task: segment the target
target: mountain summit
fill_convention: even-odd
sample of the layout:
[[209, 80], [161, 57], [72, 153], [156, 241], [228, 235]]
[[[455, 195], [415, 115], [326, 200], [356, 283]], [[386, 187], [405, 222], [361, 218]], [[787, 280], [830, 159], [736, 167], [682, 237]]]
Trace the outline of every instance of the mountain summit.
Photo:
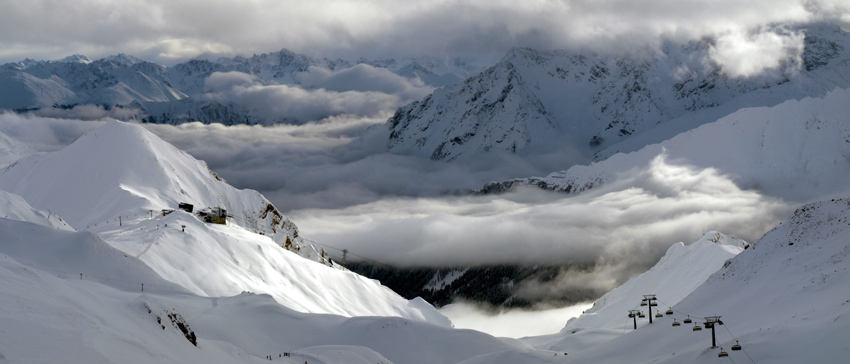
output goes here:
[[[750, 77], [733, 77], [726, 74], [721, 65], [710, 60], [714, 41], [709, 39], [683, 44], [665, 43], [657, 53], [609, 55], [585, 51], [538, 51], [527, 48], [513, 49], [496, 65], [465, 81], [436, 91], [425, 99], [400, 108], [388, 122], [389, 135], [388, 146], [393, 152], [446, 161], [469, 158], [479, 153], [500, 152], [539, 154], [561, 151], [576, 152], [588, 159], [603, 159], [617, 152], [631, 152], [651, 143], [656, 143], [745, 107], [776, 105], [789, 99], [820, 96], [836, 87], [850, 87], [850, 68], [846, 61], [850, 56], [850, 34], [836, 27], [814, 25], [805, 29], [805, 47], [799, 57], [791, 56], [778, 67]], [[621, 144], [643, 133], [643, 137], [637, 145]]]

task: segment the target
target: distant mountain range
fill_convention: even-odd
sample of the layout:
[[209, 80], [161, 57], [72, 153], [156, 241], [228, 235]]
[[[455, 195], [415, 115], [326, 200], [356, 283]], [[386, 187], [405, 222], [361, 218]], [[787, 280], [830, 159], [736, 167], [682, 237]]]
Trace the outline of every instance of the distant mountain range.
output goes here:
[[284, 49], [278, 52], [242, 57], [214, 57], [206, 55], [169, 67], [163, 66], [123, 54], [92, 60], [82, 55], [74, 55], [54, 61], [25, 60], [0, 66], [0, 108], [22, 112], [51, 108], [69, 109], [81, 105], [98, 105], [107, 109], [118, 108], [138, 110], [130, 116], [147, 122], [177, 124], [188, 121], [231, 124], [267, 124], [308, 121], [289, 118], [271, 119], [243, 106], [204, 97], [206, 79], [215, 72], [241, 72], [255, 77], [256, 82], [265, 85], [300, 85], [302, 74], [314, 67], [329, 71], [339, 71], [362, 64], [386, 70], [408, 79], [417, 79], [424, 84], [436, 87], [452, 84], [477, 73], [484, 67], [470, 60], [458, 58], [441, 60], [436, 58], [370, 60], [363, 58], [353, 61], [314, 58]]

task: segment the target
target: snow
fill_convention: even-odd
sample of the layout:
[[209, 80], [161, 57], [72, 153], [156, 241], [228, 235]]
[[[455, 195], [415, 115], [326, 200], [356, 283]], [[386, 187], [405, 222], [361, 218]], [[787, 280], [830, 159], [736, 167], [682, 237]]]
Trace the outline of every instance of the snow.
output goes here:
[[[0, 307], [0, 362], [43, 362], [132, 363], [165, 362], [205, 363], [256, 362], [271, 354], [276, 362], [300, 363], [306, 360], [311, 363], [391, 362], [396, 363], [453, 363], [492, 351], [529, 349], [526, 345], [501, 340], [485, 334], [396, 317], [362, 317], [350, 318], [334, 315], [301, 313], [282, 306], [269, 296], [245, 292], [231, 297], [205, 297], [194, 295], [161, 278], [141, 261], [118, 250], [90, 232], [68, 232], [30, 223], [0, 218], [0, 228], [6, 237], [0, 243]], [[197, 336], [197, 347], [190, 343], [170, 320], [169, 314], [179, 317]], [[290, 357], [282, 358], [284, 352], [292, 353]]]
[[829, 25], [811, 25], [801, 30], [807, 35], [803, 60], [790, 60], [777, 69], [771, 69], [753, 77], [731, 77], [723, 73], [720, 65], [709, 61], [709, 39], [683, 44], [669, 42], [661, 45], [661, 52], [654, 51], [608, 54], [579, 50], [538, 51], [526, 48], [511, 49], [496, 65], [465, 81], [436, 91], [424, 100], [400, 108], [385, 126], [390, 132], [388, 145], [394, 153], [415, 155], [438, 160], [472, 159], [481, 154], [507, 152], [533, 157], [555, 152], [576, 156], [577, 163], [604, 159], [618, 152], [631, 152], [653, 143], [657, 143], [745, 107], [774, 106], [787, 100], [824, 95], [836, 87], [849, 88], [850, 33]]
[[75, 230], [58, 216], [52, 213], [39, 210], [33, 208], [20, 196], [1, 190], [0, 191], [0, 216], [7, 219], [23, 221], [69, 231]]
[[[829, 90], [846, 72], [828, 67], [806, 80], [789, 80], [776, 88], [730, 101], [738, 111], [663, 142], [642, 147], [702, 121], [666, 126], [610, 146], [611, 159], [538, 178], [553, 188], [577, 193], [610, 182], [637, 166], [649, 165], [661, 156], [702, 169], [714, 168], [747, 189], [792, 200], [822, 200], [799, 208], [789, 218], [753, 244], [713, 231], [692, 244], [675, 243], [653, 268], [603, 296], [557, 333], [515, 340], [452, 327], [449, 320], [421, 299], [405, 300], [377, 282], [358, 276], [331, 262], [258, 192], [230, 187], [200, 162], [132, 123], [108, 122], [59, 152], [27, 156], [0, 171], [0, 337], [0, 363], [36, 362], [137, 363], [164, 362], [199, 363], [266, 362], [309, 363], [715, 363], [721, 348], [710, 348], [709, 329], [693, 332], [690, 325], [671, 326], [689, 316], [698, 324], [707, 316], [721, 316], [723, 323], [715, 326], [718, 343], [734, 362], [846, 362], [850, 355], [846, 333], [850, 326], [850, 203], [847, 186], [850, 157], [850, 89]], [[62, 89], [73, 81], [43, 76], [60, 63], [72, 71], [88, 67], [134, 67], [133, 83], [112, 82], [98, 97], [137, 98], [140, 84], [168, 99], [183, 97], [177, 90], [159, 89], [159, 81], [148, 75], [164, 70], [124, 55], [88, 63], [83, 56], [56, 62], [22, 62], [13, 68], [30, 70], [29, 76], [12, 75], [8, 64], [0, 74], [26, 90], [4, 89], [17, 102], [70, 96]], [[521, 116], [537, 104], [552, 105], [555, 93], [536, 94], [503, 85], [479, 96], [489, 101], [505, 96], [508, 112]], [[647, 294], [656, 294], [661, 312], [671, 307], [675, 314], [638, 322], [635, 330], [626, 314]], [[489, 129], [500, 135], [484, 141], [521, 147], [536, 133], [549, 137], [547, 127], [529, 130], [503, 125]], [[173, 209], [181, 202], [193, 203], [198, 210], [221, 206], [233, 215], [224, 226], [206, 223], [195, 214], [178, 210], [163, 216], [162, 209]], [[536, 61], [535, 53], [516, 50], [507, 59]], [[737, 109], [769, 93], [761, 102], [777, 106]], [[537, 78], [514, 73], [518, 85], [534, 84]], [[268, 66], [282, 60], [259, 56], [252, 60]], [[708, 104], [714, 96], [703, 94], [689, 101]], [[562, 319], [546, 318], [561, 325], [570, 312], [554, 312]], [[637, 132], [649, 116], [626, 126]], [[197, 336], [197, 346], [179, 328], [184, 327]], [[6, 142], [0, 146], [17, 154], [20, 147]], [[434, 285], [456, 278], [454, 274], [434, 279]], [[645, 112], [648, 104], [638, 104], [628, 112]], [[93, 80], [75, 71], [80, 85]], [[783, 100], [823, 92], [822, 97]], [[600, 65], [576, 59], [590, 70]], [[702, 111], [705, 118], [717, 116], [715, 111]], [[613, 155], [618, 148], [637, 152]], [[457, 326], [470, 316], [461, 312]], [[729, 350], [736, 341], [744, 351]], [[408, 63], [407, 72], [422, 71]], [[458, 305], [443, 310], [451, 316]], [[831, 66], [829, 57], [817, 67]]]
[[[501, 339], [479, 332], [448, 327], [448, 321], [421, 300], [406, 301], [375, 282], [341, 269], [308, 259], [282, 248], [271, 236], [258, 234], [254, 229], [271, 229], [272, 223], [257, 218], [252, 226], [234, 218], [228, 225], [210, 225], [183, 211], [152, 217], [143, 213], [156, 203], [170, 204], [184, 197], [201, 201], [217, 196], [238, 216], [254, 216], [253, 205], [236, 200], [256, 198], [255, 192], [237, 190], [216, 179], [204, 166], [133, 124], [113, 122], [96, 129], [62, 151], [29, 157], [0, 172], [4, 215], [0, 220], [0, 347], [0, 362], [163, 362], [210, 363], [272, 361], [287, 363], [422, 363], [576, 363], [593, 362], [714, 363], [720, 348], [710, 348], [708, 329], [693, 333], [688, 325], [671, 327], [672, 320], [720, 315], [724, 324], [716, 326], [718, 342], [735, 362], [839, 362], [850, 355], [844, 333], [850, 326], [850, 296], [846, 290], [850, 277], [850, 200], [828, 200], [801, 207], [794, 215], [753, 244], [713, 231], [691, 244], [674, 243], [655, 267], [605, 295], [559, 333], [519, 340]], [[656, 294], [662, 310], [670, 306], [676, 312], [630, 330], [625, 311], [637, 307], [642, 294]], [[73, 231], [50, 222], [54, 211], [72, 224], [89, 221], [85, 213], [97, 213], [100, 209], [127, 214], [124, 220]], [[40, 197], [59, 179], [68, 195], [56, 194], [54, 202]], [[73, 158], [102, 164], [102, 169], [64, 168]], [[187, 325], [198, 338], [195, 347], [176, 324]], [[128, 158], [126, 163], [109, 164], [100, 153]], [[746, 351], [729, 350], [737, 339]], [[88, 192], [92, 184], [107, 198]], [[810, 138], [818, 137], [818, 128], [809, 128]]]
[[[219, 179], [201, 162], [163, 141], [140, 126], [114, 121], [93, 130], [60, 151], [27, 157], [0, 172], [0, 189], [19, 195], [36, 208], [53, 211], [75, 228], [93, 232], [128, 255], [138, 258], [163, 277], [196, 294], [207, 296], [225, 296], [247, 291], [270, 294], [281, 304], [301, 312], [330, 313], [347, 316], [397, 316], [449, 326], [449, 321], [424, 301], [408, 301], [376, 282], [339, 268], [318, 253], [313, 245], [298, 234], [297, 228], [256, 191], [235, 189]], [[180, 210], [165, 216], [159, 216], [162, 209], [175, 209], [180, 201], [191, 203], [198, 210], [209, 207], [223, 206], [232, 216], [226, 226], [204, 223], [196, 216]], [[286, 238], [292, 242], [291, 251], [284, 249]], [[56, 180], [61, 180], [61, 188], [52, 188]]]
[[[338, 59], [316, 58], [285, 50], [246, 57], [224, 57], [202, 56], [171, 67], [165, 67], [124, 54], [113, 55], [93, 61], [82, 55], [73, 55], [57, 61], [37, 61], [29, 59], [0, 66], [0, 109], [25, 111], [46, 108], [67, 108], [82, 105], [99, 105], [108, 108], [116, 107], [134, 109], [147, 121], [174, 124], [198, 120], [205, 123], [259, 124], [264, 125], [297, 121], [293, 118], [271, 117], [243, 105], [226, 101], [216, 102], [220, 97], [210, 93], [205, 81], [215, 72], [241, 72], [252, 76], [261, 85], [301, 85], [303, 76], [315, 68], [330, 72], [352, 69], [363, 63], [378, 67], [414, 82], [425, 82], [429, 87], [450, 85], [484, 69], [481, 61], [460, 59], [442, 59], [423, 57], [415, 59], [393, 60], [360, 60], [354, 62]], [[358, 86], [371, 86], [361, 82]]]
[[[666, 311], [669, 307], [675, 308], [679, 301], [696, 290], [702, 284], [727, 261], [743, 251], [749, 244], [737, 237], [712, 231], [706, 233], [697, 241], [687, 245], [680, 242], [672, 245], [661, 259], [648, 271], [628, 281], [604, 295], [578, 317], [569, 320], [559, 334], [529, 338], [527, 342], [539, 348], [560, 351], [573, 351], [578, 348], [584, 348], [610, 340], [633, 328], [633, 320], [626, 316], [629, 310], [641, 309], [646, 315], [649, 312], [639, 305], [644, 295], [655, 294], [658, 299], [658, 305], [652, 312]], [[640, 327], [647, 322], [640, 322]]]
[[[720, 315], [724, 324], [716, 327], [718, 344], [724, 348], [735, 362], [749, 362], [747, 355], [755, 362], [787, 363], [806, 362], [842, 362], [850, 356], [850, 347], [845, 334], [850, 325], [850, 295], [846, 289], [850, 276], [850, 244], [850, 200], [834, 199], [811, 204], [797, 210], [793, 216], [733, 259], [674, 307], [676, 319], [681, 320], [685, 314], [700, 318], [707, 316]], [[689, 326], [670, 327], [670, 317], [665, 317], [657, 324], [649, 325], [571, 357], [576, 362], [590, 362], [599, 361], [644, 363], [653, 362], [680, 362], [707, 363], [716, 360], [719, 349], [710, 349], [710, 330], [691, 332]], [[745, 352], [729, 351], [735, 339], [739, 340]], [[649, 336], [653, 345], [647, 345]]]
[[531, 178], [491, 184], [487, 189], [497, 189], [515, 184], [532, 184], [555, 190], [579, 194], [588, 189], [617, 181], [617, 177], [638, 166], [647, 165], [660, 155], [668, 160], [702, 169], [711, 168], [729, 177], [739, 186], [772, 196], [798, 201], [811, 201], [849, 194], [845, 181], [850, 180], [850, 122], [847, 116], [850, 111], [850, 89], [834, 89], [823, 97], [787, 101], [776, 106], [742, 109], [711, 123], [700, 126], [661, 143], [649, 145], [635, 152], [615, 155], [603, 161], [584, 166], [577, 166], [539, 178]]

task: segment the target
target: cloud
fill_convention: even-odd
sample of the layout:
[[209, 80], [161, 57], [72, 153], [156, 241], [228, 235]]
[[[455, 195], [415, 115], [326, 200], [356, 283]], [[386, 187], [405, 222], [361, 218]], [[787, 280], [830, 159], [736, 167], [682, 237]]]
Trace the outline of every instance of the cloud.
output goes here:
[[583, 311], [592, 307], [592, 303], [584, 303], [568, 307], [554, 309], [533, 311], [521, 310], [507, 310], [494, 315], [481, 310], [473, 304], [463, 303], [454, 303], [441, 308], [440, 312], [451, 320], [455, 328], [464, 329], [472, 329], [490, 334], [497, 337], [506, 337], [519, 338], [533, 336], [538, 336], [558, 333], [569, 319], [581, 315]]
[[236, 186], [258, 190], [268, 197], [282, 211], [307, 208], [339, 208], [376, 201], [388, 196], [436, 196], [459, 191], [480, 188], [484, 183], [494, 180], [544, 174], [566, 164], [578, 161], [558, 155], [527, 161], [518, 156], [507, 154], [495, 154], [464, 163], [449, 164], [410, 156], [387, 154], [385, 121], [389, 114], [383, 114], [376, 117], [337, 116], [301, 125], [245, 126], [203, 125], [197, 122], [177, 126], [143, 124], [150, 130], [172, 144], [207, 162], [213, 170]]
[[432, 92], [435, 88], [425, 85], [422, 81], [417, 79], [411, 80], [395, 74], [387, 69], [375, 67], [361, 63], [349, 68], [333, 71], [318, 67], [311, 66], [307, 72], [301, 74], [301, 85], [308, 88], [320, 88], [332, 91], [342, 92], [346, 91], [377, 92], [396, 95], [400, 97], [404, 103], [423, 98]]
[[[6, 111], [0, 114], [0, 133], [8, 138], [13, 149], [8, 152], [21, 157], [34, 153], [55, 151], [63, 148], [71, 143], [87, 132], [103, 124], [104, 120], [90, 121], [37, 116], [33, 115], [22, 115]], [[14, 161], [3, 160], [7, 164]]]
[[[499, 196], [470, 196], [384, 199], [371, 203], [333, 210], [309, 209], [296, 211], [291, 214], [306, 235], [330, 246], [342, 248], [384, 263], [406, 266], [450, 266], [512, 264], [545, 264], [581, 267], [563, 272], [559, 285], [544, 289], [566, 292], [580, 288], [594, 292], [604, 292], [654, 264], [670, 245], [678, 241], [693, 242], [706, 231], [717, 230], [755, 240], [779, 221], [788, 208], [783, 202], [738, 188], [729, 178], [715, 170], [668, 163], [663, 155], [654, 159], [649, 165], [633, 171], [606, 185], [577, 196], [570, 196], [530, 189]], [[542, 287], [526, 287], [524, 294], [531, 296], [541, 293]]]
[[[468, 163], [444, 163], [413, 157], [387, 154], [381, 135], [384, 117], [334, 117], [301, 125], [254, 126], [189, 123], [176, 126], [141, 124], [159, 136], [203, 161], [235, 187], [257, 189], [294, 220], [304, 235], [330, 247], [347, 248], [353, 253], [383, 262], [407, 266], [518, 264], [548, 264], [565, 266], [557, 278], [545, 284], [533, 281], [517, 286], [515, 293], [530, 300], [544, 299], [570, 303], [597, 296], [652, 266], [673, 242], [693, 242], [707, 230], [736, 234], [752, 242], [777, 223], [787, 211], [786, 203], [750, 190], [743, 190], [717, 170], [696, 168], [681, 161], [670, 161], [662, 154], [649, 163], [622, 174], [606, 184], [576, 196], [529, 188], [502, 195], [470, 196], [452, 192], [481, 187], [485, 182], [545, 173], [572, 161], [550, 157], [537, 164], [512, 155], [494, 155]], [[58, 150], [103, 122], [66, 120], [0, 113], [0, 133], [36, 152]], [[368, 138], [355, 144], [350, 142], [363, 133]]]
[[58, 59], [73, 53], [84, 53], [93, 58], [123, 52], [168, 64], [206, 52], [247, 54], [264, 53], [284, 47], [310, 55], [368, 57], [423, 55], [468, 55], [500, 57], [511, 47], [524, 46], [546, 49], [576, 47], [615, 49], [634, 45], [657, 44], [660, 38], [690, 40], [730, 32], [744, 33], [773, 24], [795, 24], [823, 20], [850, 24], [850, 6], [839, 0], [760, 0], [743, 2], [730, 0], [705, 0], [681, 2], [616, 0], [612, 1], [575, 0], [515, 2], [499, 1], [425, 1], [351, 0], [302, 2], [263, 0], [249, 2], [192, 0], [176, 2], [156, 0], [102, 2], [93, 0], [66, 2], [34, 1], [6, 3], [0, 18], [0, 61], [15, 61], [27, 57]]
[[387, 70], [362, 65], [336, 72], [313, 67], [303, 77], [308, 83], [305, 88], [300, 85], [264, 85], [257, 77], [239, 72], [215, 72], [206, 79], [205, 84], [206, 93], [192, 97], [200, 101], [213, 101], [226, 105], [237, 105], [241, 108], [245, 108], [266, 120], [278, 120], [295, 121], [299, 123], [321, 120], [334, 116], [347, 115], [371, 117], [383, 115], [409, 102], [429, 94], [434, 89], [419, 82], [396, 75]]
[[235, 87], [249, 87], [258, 83], [258, 80], [256, 76], [240, 72], [233, 71], [231, 72], [213, 72], [205, 81], [205, 92], [217, 92], [228, 91]]
[[710, 50], [710, 58], [721, 66], [724, 72], [734, 77], [758, 75], [768, 68], [779, 69], [784, 61], [794, 60], [796, 65], [802, 64], [802, 55], [804, 48], [804, 34], [800, 32], [782, 32], [767, 31], [753, 33], [731, 32], [720, 35]]
[[28, 113], [38, 117], [72, 120], [93, 120], [116, 119], [122, 120], [139, 119], [141, 114], [140, 110], [129, 107], [110, 107], [108, 110], [101, 105], [76, 105], [70, 108], [42, 108]]

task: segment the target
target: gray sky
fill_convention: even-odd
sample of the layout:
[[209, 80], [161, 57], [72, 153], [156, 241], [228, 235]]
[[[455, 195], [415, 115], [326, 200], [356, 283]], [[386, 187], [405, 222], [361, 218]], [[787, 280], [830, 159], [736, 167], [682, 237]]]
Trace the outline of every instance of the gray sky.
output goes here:
[[41, 0], [0, 0], [0, 62], [17, 61], [27, 57], [38, 59], [58, 59], [71, 54], [81, 54], [96, 58], [121, 52], [168, 65], [205, 52], [239, 54], [267, 53], [284, 48], [314, 56], [341, 57], [360, 57], [468, 55], [497, 58], [513, 46], [527, 46], [540, 49], [578, 47], [621, 48], [625, 45], [657, 44], [661, 38], [696, 39], [707, 34], [728, 39], [731, 52], [777, 42], [760, 36], [768, 26], [826, 20], [850, 24], [850, 3], [846, 0], [656, 0], [652, 1], [610, 0], [453, 1], [449, 0], [314, 0], [310, 1], [272, 0], [183, 0], [87, 0], [65, 1]]

